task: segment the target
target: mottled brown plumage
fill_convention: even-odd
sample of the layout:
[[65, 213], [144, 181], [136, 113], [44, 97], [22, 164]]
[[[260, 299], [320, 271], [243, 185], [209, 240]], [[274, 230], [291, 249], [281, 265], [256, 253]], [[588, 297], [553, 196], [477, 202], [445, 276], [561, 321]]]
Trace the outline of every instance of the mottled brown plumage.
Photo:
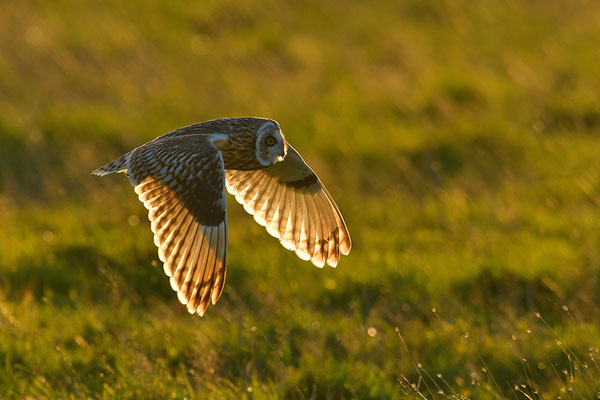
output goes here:
[[295, 251], [298, 256], [320, 267], [325, 265], [336, 266], [341, 254], [350, 254], [351, 242], [345, 223], [337, 206], [318, 178], [301, 157], [284, 139], [277, 122], [260, 118], [229, 118], [214, 120], [177, 129], [147, 143], [94, 171], [97, 176], [118, 172], [126, 172], [140, 199], [148, 210], [155, 243], [159, 249], [159, 257], [178, 297], [191, 313], [203, 315], [210, 302], [215, 305], [224, 287], [227, 246], [227, 232], [225, 187], [249, 213], [288, 249]]

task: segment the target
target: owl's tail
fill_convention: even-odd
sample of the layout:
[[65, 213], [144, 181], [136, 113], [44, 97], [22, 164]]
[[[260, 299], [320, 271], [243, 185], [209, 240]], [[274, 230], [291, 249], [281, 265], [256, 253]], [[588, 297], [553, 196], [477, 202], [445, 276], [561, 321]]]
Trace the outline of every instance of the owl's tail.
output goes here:
[[96, 175], [101, 176], [118, 172], [126, 172], [129, 166], [129, 162], [131, 154], [131, 152], [129, 152], [101, 167], [93, 171], [92, 174]]

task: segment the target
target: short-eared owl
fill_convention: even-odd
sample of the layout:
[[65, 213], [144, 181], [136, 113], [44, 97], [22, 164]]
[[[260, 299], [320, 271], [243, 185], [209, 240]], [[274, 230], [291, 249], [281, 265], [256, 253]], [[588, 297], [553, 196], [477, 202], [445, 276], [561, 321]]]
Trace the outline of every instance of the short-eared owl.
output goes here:
[[181, 128], [159, 137], [127, 153], [92, 173], [100, 176], [118, 172], [126, 172], [140, 200], [148, 210], [155, 243], [166, 274], [170, 277], [170, 284], [190, 313], [204, 314], [210, 302], [216, 303], [224, 287], [227, 249], [227, 226], [225, 188], [242, 204], [245, 210], [286, 248], [295, 252], [301, 259], [310, 260], [320, 268], [327, 264], [335, 268], [341, 254], [350, 254], [351, 241], [346, 225], [336, 204], [319, 179], [292, 146], [287, 143], [276, 121], [260, 118], [227, 118], [213, 120]]

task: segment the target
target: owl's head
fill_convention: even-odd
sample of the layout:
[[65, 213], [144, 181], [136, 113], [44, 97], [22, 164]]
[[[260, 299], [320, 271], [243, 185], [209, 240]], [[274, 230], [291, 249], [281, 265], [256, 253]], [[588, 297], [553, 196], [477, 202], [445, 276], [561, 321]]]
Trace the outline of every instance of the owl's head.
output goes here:
[[260, 164], [266, 167], [270, 166], [278, 162], [283, 161], [287, 153], [287, 145], [284, 137], [277, 122], [270, 120], [260, 126], [257, 132], [256, 141], [256, 158]]

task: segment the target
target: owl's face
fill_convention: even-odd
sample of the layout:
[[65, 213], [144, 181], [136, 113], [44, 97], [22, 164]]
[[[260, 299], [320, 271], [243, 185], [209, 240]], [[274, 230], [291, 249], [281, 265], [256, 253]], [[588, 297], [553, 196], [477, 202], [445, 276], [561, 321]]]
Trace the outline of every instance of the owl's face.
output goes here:
[[268, 121], [259, 128], [256, 139], [256, 158], [260, 164], [266, 167], [270, 166], [278, 162], [283, 161], [287, 153], [287, 145], [278, 124], [274, 121]]

